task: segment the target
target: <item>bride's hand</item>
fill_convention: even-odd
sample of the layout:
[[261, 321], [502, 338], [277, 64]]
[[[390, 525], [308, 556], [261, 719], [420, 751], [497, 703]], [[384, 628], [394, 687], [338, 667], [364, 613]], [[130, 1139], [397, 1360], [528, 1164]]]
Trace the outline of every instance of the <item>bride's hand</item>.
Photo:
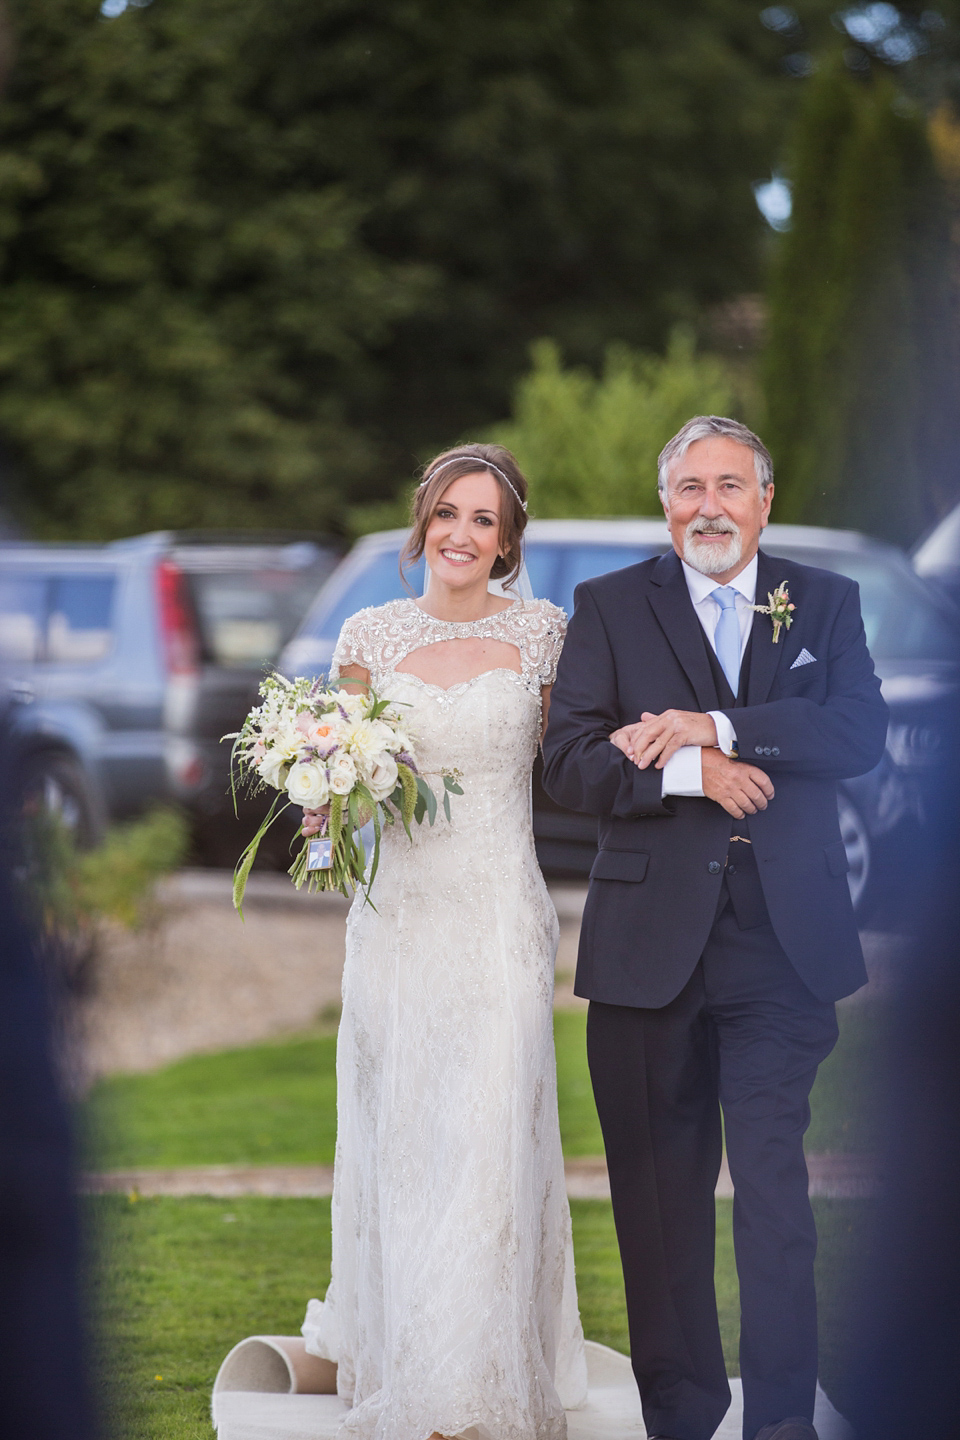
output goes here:
[[305, 837], [309, 838], [319, 833], [323, 821], [329, 814], [330, 806], [327, 804], [321, 807], [311, 808], [304, 808], [301, 834]]

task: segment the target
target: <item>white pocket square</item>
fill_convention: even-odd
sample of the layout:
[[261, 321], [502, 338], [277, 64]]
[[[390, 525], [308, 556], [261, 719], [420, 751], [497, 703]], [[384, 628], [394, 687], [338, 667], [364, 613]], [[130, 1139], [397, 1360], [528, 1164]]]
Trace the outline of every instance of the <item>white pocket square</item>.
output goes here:
[[804, 647], [789, 668], [792, 670], [806, 665], [812, 663], [816, 663], [816, 658]]

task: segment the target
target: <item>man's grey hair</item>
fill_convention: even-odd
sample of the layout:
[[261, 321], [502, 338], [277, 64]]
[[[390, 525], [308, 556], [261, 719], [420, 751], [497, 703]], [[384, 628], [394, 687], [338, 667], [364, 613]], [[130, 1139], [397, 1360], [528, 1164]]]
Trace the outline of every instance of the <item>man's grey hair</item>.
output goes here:
[[658, 458], [658, 488], [661, 495], [666, 496], [670, 466], [676, 461], [682, 459], [691, 445], [701, 440], [717, 437], [728, 438], [751, 449], [754, 454], [755, 474], [762, 493], [773, 483], [773, 463], [769, 452], [759, 437], [740, 422], [725, 417], [713, 416], [697, 416], [688, 421], [663, 449]]

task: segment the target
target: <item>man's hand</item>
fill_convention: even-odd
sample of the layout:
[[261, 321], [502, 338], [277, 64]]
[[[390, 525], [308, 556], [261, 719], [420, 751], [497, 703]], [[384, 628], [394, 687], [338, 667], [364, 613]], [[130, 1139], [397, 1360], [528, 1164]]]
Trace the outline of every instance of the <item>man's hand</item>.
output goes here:
[[679, 748], [689, 745], [716, 747], [718, 740], [716, 726], [709, 714], [668, 710], [659, 715], [647, 711], [642, 714], [641, 721], [621, 728], [611, 734], [610, 740], [643, 770], [655, 761], [657, 769], [661, 769]]
[[753, 814], [760, 810], [765, 810], [769, 801], [774, 797], [774, 787], [768, 775], [761, 770], [743, 762], [732, 760], [717, 749], [702, 750], [702, 787], [705, 796], [717, 802], [734, 818], [741, 819], [747, 814]]

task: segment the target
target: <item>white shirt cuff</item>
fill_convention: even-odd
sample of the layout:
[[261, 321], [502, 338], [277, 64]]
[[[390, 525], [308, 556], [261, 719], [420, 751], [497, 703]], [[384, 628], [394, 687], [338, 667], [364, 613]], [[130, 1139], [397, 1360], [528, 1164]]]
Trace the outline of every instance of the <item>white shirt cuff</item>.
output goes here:
[[702, 787], [701, 746], [688, 745], [679, 748], [667, 761], [663, 769], [662, 796], [702, 797], [704, 793]]
[[728, 756], [732, 756], [736, 750], [737, 738], [733, 724], [725, 713], [718, 711], [709, 711], [708, 713], [714, 721], [717, 731], [718, 745], [722, 752]]

